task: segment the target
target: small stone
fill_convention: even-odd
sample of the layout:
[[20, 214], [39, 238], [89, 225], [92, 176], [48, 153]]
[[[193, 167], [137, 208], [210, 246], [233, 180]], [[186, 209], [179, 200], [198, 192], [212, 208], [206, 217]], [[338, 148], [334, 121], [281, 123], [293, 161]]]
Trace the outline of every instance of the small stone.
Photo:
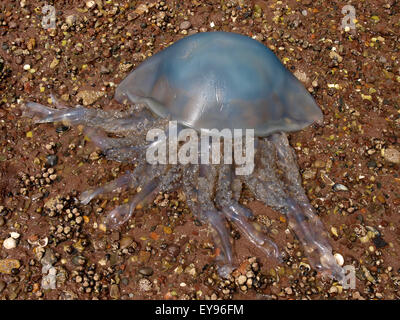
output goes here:
[[120, 293], [118, 285], [114, 284], [112, 286], [111, 284], [110, 293], [110, 297], [114, 299], [119, 299], [120, 297]]
[[133, 238], [129, 236], [125, 236], [121, 239], [120, 244], [120, 249], [124, 249], [129, 247], [133, 242]]
[[2, 218], [0, 215], [0, 227], [1, 227], [5, 224], [5, 220], [3, 216]]
[[300, 81], [305, 84], [309, 83], [310, 81], [310, 80], [305, 72], [298, 70], [297, 69], [294, 73], [295, 77]]
[[4, 239], [3, 246], [4, 248], [8, 250], [11, 249], [16, 248], [17, 244], [17, 242], [14, 238], [10, 237], [5, 240]]
[[20, 236], [20, 234], [16, 232], [11, 232], [10, 234], [11, 238], [16, 239], [18, 239]]
[[67, 131], [71, 128], [70, 127], [63, 125], [61, 125], [57, 127], [56, 130], [57, 133], [62, 133]]
[[128, 63], [121, 63], [119, 66], [120, 71], [124, 72], [128, 72], [132, 69], [133, 65], [134, 64]]
[[140, 262], [145, 264], [146, 263], [150, 260], [151, 253], [147, 251], [141, 250], [139, 253], [139, 260]]
[[331, 59], [336, 60], [340, 63], [341, 62], [343, 61], [343, 57], [341, 57], [338, 53], [334, 51], [330, 51], [329, 55]]
[[312, 169], [306, 169], [303, 173], [303, 177], [305, 180], [314, 179], [316, 176], [316, 171]]
[[339, 266], [343, 266], [344, 262], [344, 259], [342, 255], [338, 253], [336, 253], [335, 252], [334, 257], [336, 261]]
[[244, 284], [247, 280], [247, 277], [243, 275], [240, 275], [237, 280], [237, 281], [240, 286]]
[[293, 291], [291, 287], [286, 287], [285, 289], [285, 293], [288, 295], [292, 295], [293, 293]]
[[143, 267], [138, 270], [138, 271], [141, 275], [146, 276], [151, 276], [153, 273], [153, 269], [150, 267]]
[[144, 4], [140, 4], [135, 10], [134, 12], [139, 15], [141, 15], [148, 12], [149, 10], [148, 11], [148, 6]]
[[190, 28], [191, 26], [191, 22], [189, 21], [183, 21], [180, 25], [180, 30], [186, 30]]
[[55, 58], [54, 58], [50, 64], [50, 68], [52, 69], [56, 68], [59, 63], [59, 60]]
[[6, 283], [7, 282], [0, 280], [0, 293], [2, 293], [2, 292], [6, 287]]
[[83, 90], [79, 92], [78, 91], [77, 97], [78, 99], [82, 99], [82, 102], [84, 106], [87, 106], [92, 104], [105, 95], [105, 92], [101, 91], [93, 91], [87, 90]]
[[86, 262], [86, 258], [83, 256], [77, 255], [79, 256], [74, 256], [72, 259], [73, 264], [79, 266], [81, 266], [85, 264]]
[[21, 65], [23, 62], [23, 57], [22, 56], [18, 56], [15, 58], [15, 62], [17, 65]]
[[46, 164], [51, 167], [56, 166], [58, 162], [58, 158], [57, 155], [48, 155], [46, 158]]
[[117, 231], [113, 231], [111, 234], [111, 240], [114, 241], [119, 241], [120, 239], [120, 233]]
[[67, 16], [65, 20], [66, 22], [69, 26], [73, 26], [76, 22], [77, 20], [77, 16], [73, 14], [68, 16]]
[[17, 28], [18, 24], [14, 21], [11, 21], [9, 24], [9, 28], [12, 29], [13, 29]]
[[90, 9], [94, 8], [96, 6], [96, 2], [92, 0], [88, 0], [90, 1], [86, 1], [86, 7]]
[[325, 166], [325, 162], [321, 160], [317, 160], [314, 162], [314, 166], [317, 168], [324, 168]]
[[338, 288], [335, 286], [331, 286], [330, 290], [329, 288], [329, 293], [332, 294], [337, 293], [338, 292]]
[[332, 187], [332, 189], [335, 191], [348, 191], [348, 188], [345, 186], [341, 184], [336, 183], [336, 185], [335, 183]]
[[0, 273], [9, 274], [11, 274], [13, 269], [18, 269], [20, 268], [20, 264], [19, 260], [13, 259], [2, 259], [4, 260], [0, 260]]
[[19, 293], [20, 293], [22, 287], [18, 284], [20, 283], [11, 283], [10, 285], [9, 283], [7, 290], [8, 288], [8, 298], [9, 300], [13, 300], [17, 298]]
[[45, 266], [46, 265], [53, 265], [57, 260], [57, 259], [53, 251], [49, 248], [47, 248], [43, 257], [40, 262], [41, 262], [41, 264]]
[[36, 45], [36, 40], [34, 38], [30, 38], [27, 43], [27, 47], [29, 51], [30, 49], [30, 51], [34, 49]]
[[400, 164], [400, 152], [397, 150], [392, 148], [388, 148], [383, 151], [383, 156], [386, 161], [396, 164]]
[[141, 291], [145, 291], [146, 292], [150, 291], [152, 287], [152, 283], [147, 279], [145, 278], [143, 278], [139, 280], [139, 288]]
[[176, 257], [178, 256], [180, 252], [180, 248], [179, 246], [175, 244], [170, 244], [172, 245], [168, 245], [167, 250], [168, 254], [172, 256], [172, 257]]
[[387, 246], [387, 242], [381, 237], [379, 236], [375, 236], [372, 240], [374, 244], [377, 248], [385, 248], [383, 247]]
[[108, 67], [102, 66], [100, 68], [100, 73], [103, 74], [108, 74], [110, 73], [110, 69], [106, 68]]

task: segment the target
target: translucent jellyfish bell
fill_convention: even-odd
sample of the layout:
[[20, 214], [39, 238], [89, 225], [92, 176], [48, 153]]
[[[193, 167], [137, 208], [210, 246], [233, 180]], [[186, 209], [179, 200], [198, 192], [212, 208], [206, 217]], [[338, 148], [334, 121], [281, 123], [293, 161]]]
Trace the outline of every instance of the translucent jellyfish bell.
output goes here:
[[256, 136], [266, 136], [273, 132], [282, 131], [296, 131], [322, 119], [322, 113], [312, 97], [303, 86], [281, 63], [274, 53], [258, 41], [239, 34], [223, 32], [205, 32], [186, 37], [147, 59], [122, 81], [116, 91], [115, 98], [121, 102], [126, 99], [134, 103], [145, 102], [153, 112], [162, 117], [170, 116], [184, 125], [197, 129], [240, 129], [255, 129]]

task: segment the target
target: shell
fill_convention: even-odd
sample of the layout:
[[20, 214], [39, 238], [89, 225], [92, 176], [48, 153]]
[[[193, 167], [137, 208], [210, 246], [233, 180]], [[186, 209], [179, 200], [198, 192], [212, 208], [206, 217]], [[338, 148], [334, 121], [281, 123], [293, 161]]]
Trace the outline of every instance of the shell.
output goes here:
[[255, 129], [255, 136], [265, 136], [278, 131], [294, 131], [299, 130], [314, 122], [322, 122], [322, 113], [311, 96], [303, 86], [281, 63], [272, 51], [259, 42], [243, 35], [225, 32], [205, 32], [186, 37], [147, 59], [125, 78], [116, 90], [115, 99], [120, 102], [128, 100], [133, 103], [146, 103], [154, 113], [164, 118], [169, 116], [183, 125], [197, 129]]

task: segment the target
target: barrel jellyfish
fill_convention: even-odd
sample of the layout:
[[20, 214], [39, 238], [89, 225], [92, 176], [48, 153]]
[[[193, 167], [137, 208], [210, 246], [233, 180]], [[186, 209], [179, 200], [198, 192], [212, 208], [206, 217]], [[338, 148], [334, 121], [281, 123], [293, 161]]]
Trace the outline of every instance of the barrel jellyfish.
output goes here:
[[[124, 188], [139, 188], [129, 202], [117, 207], [103, 217], [107, 228], [117, 228], [129, 220], [138, 204], [152, 199], [159, 193], [164, 193], [179, 189], [185, 193], [187, 205], [199, 220], [208, 224], [213, 231], [213, 239], [220, 252], [217, 256], [220, 273], [225, 276], [235, 268], [232, 245], [226, 222], [230, 221], [250, 241], [268, 256], [281, 259], [280, 251], [261, 226], [256, 223], [251, 210], [239, 203], [240, 194], [245, 186], [253, 193], [256, 199], [286, 216], [289, 227], [299, 239], [312, 266], [323, 274], [341, 281], [345, 274], [334, 258], [327, 233], [309, 201], [303, 189], [294, 151], [289, 144], [286, 133], [296, 131], [323, 120], [322, 113], [312, 97], [298, 80], [285, 68], [274, 54], [260, 42], [243, 35], [225, 32], [208, 32], [194, 34], [178, 41], [144, 61], [121, 82], [114, 93], [117, 102], [131, 105], [126, 111], [103, 111], [78, 105], [73, 108], [64, 106], [53, 97], [55, 108], [50, 108], [34, 102], [26, 102], [23, 115], [37, 118], [36, 123], [43, 123], [64, 121], [72, 125], [83, 125], [87, 136], [100, 148], [108, 159], [123, 162], [134, 162], [138, 164], [134, 170], [99, 188], [82, 193], [80, 199], [83, 204], [88, 204], [95, 196]], [[148, 133], [155, 129], [165, 133], [164, 137], [171, 135], [171, 121], [177, 122], [175, 135], [189, 128], [199, 134], [209, 134], [209, 139], [202, 142], [201, 155], [210, 150], [213, 139], [221, 132], [240, 130], [254, 133], [253, 147], [254, 153], [252, 171], [239, 175], [237, 170], [241, 165], [234, 153], [232, 162], [204, 163], [200, 155], [189, 162], [148, 163], [148, 148], [156, 148], [167, 142], [161, 135], [153, 141], [149, 141]], [[233, 149], [221, 147], [221, 152], [229, 156]], [[176, 148], [184, 148], [181, 140]]]

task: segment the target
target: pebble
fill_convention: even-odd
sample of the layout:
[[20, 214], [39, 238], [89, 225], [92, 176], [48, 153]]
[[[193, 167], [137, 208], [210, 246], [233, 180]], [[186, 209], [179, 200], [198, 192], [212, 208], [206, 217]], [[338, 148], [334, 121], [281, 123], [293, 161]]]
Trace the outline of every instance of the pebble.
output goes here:
[[111, 240], [114, 241], [119, 241], [120, 239], [120, 233], [117, 231], [113, 231], [115, 232], [112, 232], [111, 236]]
[[5, 240], [4, 239], [3, 246], [4, 248], [8, 250], [11, 249], [16, 248], [17, 244], [17, 242], [14, 238], [10, 237]]
[[303, 177], [305, 180], [314, 179], [316, 176], [317, 172], [315, 170], [311, 169], [306, 169], [303, 173]]
[[62, 133], [68, 131], [70, 127], [63, 125], [61, 125], [57, 127], [56, 130], [57, 133]]
[[96, 5], [96, 1], [92, 0], [88, 0], [90, 1], [86, 1], [86, 7], [90, 9], [94, 8]]
[[5, 222], [5, 221], [4, 217], [1, 217], [0, 215], [0, 227], [4, 226]]
[[6, 286], [6, 282], [5, 282], [1, 280], [0, 281], [0, 293], [4, 290]]
[[331, 286], [330, 290], [329, 288], [329, 293], [331, 294], [339, 292], [338, 291], [338, 290], [336, 286]]
[[141, 250], [139, 253], [139, 261], [140, 263], [144, 263], [144, 264], [148, 262], [151, 256], [151, 253], [147, 251]]
[[111, 284], [110, 293], [110, 297], [114, 299], [119, 299], [120, 297], [120, 293], [118, 285], [114, 284], [112, 286]]
[[247, 280], [247, 277], [243, 275], [240, 275], [237, 280], [239, 285], [243, 285]]
[[387, 244], [387, 243], [382, 237], [378, 236], [376, 236], [372, 239], [374, 244], [377, 248], [383, 248], [388, 245]]
[[52, 69], [56, 68], [59, 63], [59, 60], [55, 58], [54, 58], [50, 64], [50, 68]]
[[294, 76], [300, 81], [305, 84], [309, 82], [310, 80], [306, 73], [302, 71], [298, 70], [297, 69], [294, 73]]
[[16, 239], [18, 239], [20, 236], [20, 234], [16, 232], [11, 232], [10, 234], [11, 238]]
[[84, 106], [87, 106], [92, 104], [105, 95], [105, 92], [99, 91], [83, 90], [79, 92], [78, 91], [77, 97], [78, 99], [82, 99], [82, 102]]
[[139, 288], [142, 292], [143, 291], [147, 292], [151, 290], [152, 286], [152, 285], [151, 281], [145, 278], [143, 278], [139, 280]]
[[139, 15], [141, 15], [149, 11], [148, 6], [144, 4], [139, 4], [141, 5], [138, 5], [134, 12]]
[[293, 292], [292, 288], [288, 287], [285, 288], [285, 293], [288, 295], [292, 295], [293, 293]]
[[189, 21], [183, 21], [180, 25], [180, 30], [186, 30], [190, 28], [191, 26], [191, 22]]
[[51, 167], [56, 166], [58, 162], [58, 158], [57, 155], [48, 155], [46, 158], [46, 164]]
[[65, 20], [66, 22], [69, 26], [73, 26], [76, 22], [77, 20], [77, 16], [75, 15], [71, 15], [67, 16]]
[[314, 162], [314, 166], [317, 168], [325, 168], [325, 162], [321, 160], [317, 160]]
[[133, 242], [133, 238], [132, 238], [129, 236], [125, 236], [121, 239], [120, 244], [120, 249], [124, 249], [129, 247]]
[[19, 65], [21, 65], [23, 62], [23, 58], [21, 56], [17, 56], [15, 59], [15, 63]]
[[176, 257], [178, 256], [180, 252], [180, 248], [179, 246], [175, 244], [170, 244], [172, 245], [168, 245], [167, 250], [168, 254], [172, 256], [172, 257]]
[[151, 276], [153, 273], [153, 269], [150, 267], [143, 267], [138, 270], [138, 271], [141, 275], [146, 276]]
[[12, 269], [19, 269], [20, 265], [20, 264], [19, 260], [13, 259], [2, 259], [4, 260], [0, 260], [0, 273], [9, 274], [13, 273], [12, 272]]
[[43, 257], [40, 262], [41, 262], [42, 265], [53, 265], [57, 260], [53, 251], [49, 248], [47, 248]]
[[388, 148], [383, 151], [383, 156], [386, 161], [396, 164], [400, 164], [400, 152], [397, 150], [392, 148]]
[[16, 299], [21, 290], [21, 285], [20, 287], [19, 283], [12, 283], [8, 285], [8, 298], [9, 300], [13, 300]]
[[86, 262], [86, 258], [82, 256], [78, 255], [79, 256], [74, 256], [72, 259], [73, 264], [79, 266], [81, 266], [85, 264]]
[[339, 266], [343, 266], [344, 262], [344, 259], [342, 255], [338, 253], [336, 253], [335, 252], [334, 257], [336, 261]]
[[332, 189], [335, 191], [348, 191], [348, 188], [345, 186], [341, 184], [336, 183], [336, 185], [335, 183], [332, 187]]

